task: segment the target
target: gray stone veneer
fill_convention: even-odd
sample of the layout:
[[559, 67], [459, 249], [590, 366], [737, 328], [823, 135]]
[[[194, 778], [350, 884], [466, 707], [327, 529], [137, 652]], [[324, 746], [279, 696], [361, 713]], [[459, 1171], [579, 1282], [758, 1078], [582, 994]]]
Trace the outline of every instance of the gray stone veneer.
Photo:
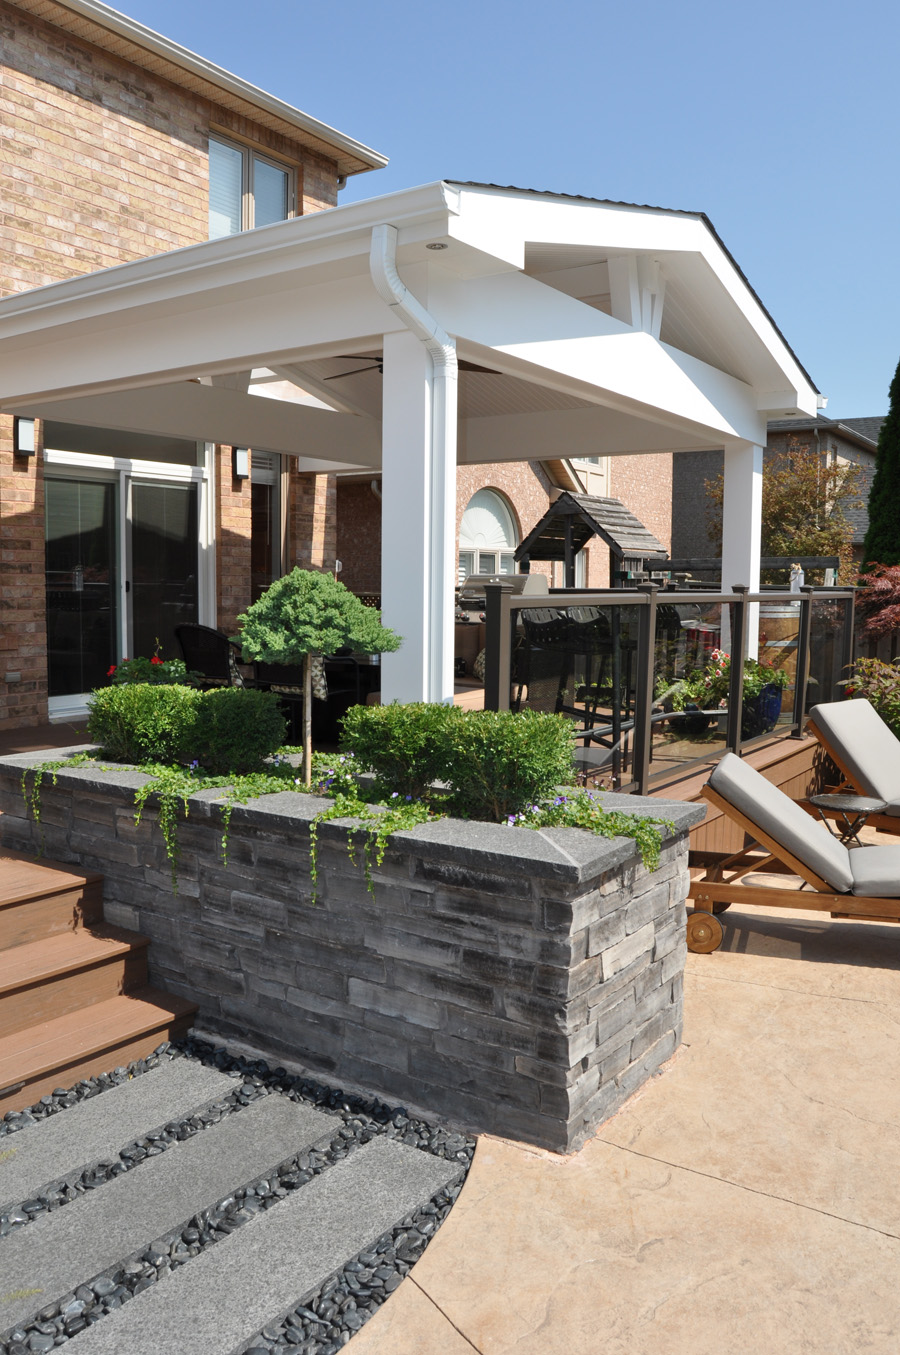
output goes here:
[[608, 794], [608, 805], [674, 821], [656, 872], [646, 872], [630, 839], [607, 840], [575, 829], [528, 830], [445, 819], [392, 837], [383, 865], [374, 871], [375, 897], [347, 853], [347, 828], [332, 822], [319, 829], [319, 901], [311, 907], [308, 825], [323, 802], [287, 791], [234, 807], [226, 863], [221, 860], [218, 791], [196, 795], [178, 829], [182, 848], [176, 897], [152, 801], [136, 828], [132, 790], [146, 779], [136, 771], [77, 768], [59, 772], [55, 787], [45, 777], [40, 828], [25, 812], [20, 785], [22, 769], [40, 760], [33, 754], [0, 759], [0, 838], [5, 847], [43, 854], [104, 873], [106, 919], [149, 936], [151, 982], [199, 1002], [201, 1028], [304, 1065], [316, 1074], [458, 1122], [473, 1131], [490, 1132], [560, 1151], [573, 1150], [673, 1053], [681, 1038], [688, 828], [704, 817], [702, 806]]

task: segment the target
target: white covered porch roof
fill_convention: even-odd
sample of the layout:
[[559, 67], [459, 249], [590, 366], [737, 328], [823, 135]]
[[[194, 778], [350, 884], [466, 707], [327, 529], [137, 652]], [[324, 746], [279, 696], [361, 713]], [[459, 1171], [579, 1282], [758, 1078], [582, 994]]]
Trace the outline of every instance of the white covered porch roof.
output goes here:
[[[237, 444], [296, 456], [302, 470], [384, 469], [384, 619], [407, 638], [403, 652], [385, 664], [388, 695], [445, 700], [452, 692], [453, 487], [456, 463], [726, 448], [726, 582], [758, 584], [760, 457], [768, 418], [816, 415], [817, 391], [703, 215], [477, 185], [441, 182], [155, 256], [0, 301], [0, 409], [72, 422]], [[423, 585], [410, 582], [410, 551], [422, 555]]]

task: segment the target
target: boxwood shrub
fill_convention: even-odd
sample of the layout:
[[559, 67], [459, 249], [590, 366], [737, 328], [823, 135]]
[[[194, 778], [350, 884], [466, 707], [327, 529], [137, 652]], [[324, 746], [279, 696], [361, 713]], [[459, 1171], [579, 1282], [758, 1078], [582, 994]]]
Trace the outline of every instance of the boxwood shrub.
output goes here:
[[89, 701], [88, 734], [91, 740], [100, 745], [103, 755], [116, 761], [127, 763], [157, 762], [168, 763], [182, 760], [184, 748], [189, 744], [196, 716], [196, 708], [203, 694], [199, 690], [185, 686], [136, 683], [112, 686], [93, 691]]
[[448, 728], [460, 719], [463, 712], [455, 706], [425, 703], [393, 704], [382, 706], [355, 706], [348, 711], [342, 722], [341, 748], [352, 753], [360, 770], [374, 773], [377, 781], [375, 791], [420, 799], [435, 782], [447, 780], [450, 746]]
[[285, 743], [286, 725], [277, 694], [245, 688], [220, 688], [203, 692], [197, 705], [192, 735], [191, 756], [186, 761], [196, 760], [210, 775], [245, 774], [258, 770], [265, 759]]
[[[460, 816], [501, 822], [552, 793], [556, 787], [572, 783], [574, 740], [572, 723], [563, 716], [527, 711], [522, 713], [467, 711], [451, 706], [421, 703], [417, 704], [351, 708], [344, 720], [340, 747], [353, 754], [359, 769], [376, 773], [378, 794], [437, 799], [443, 794], [446, 807]], [[443, 783], [443, 791], [434, 789], [434, 782]]]
[[181, 685], [132, 684], [98, 689], [92, 693], [89, 704], [88, 734], [101, 748], [104, 756], [124, 763], [198, 763], [210, 775], [242, 774], [260, 769], [265, 757], [275, 752], [285, 740], [285, 724], [276, 695], [248, 689], [226, 688], [203, 691]]

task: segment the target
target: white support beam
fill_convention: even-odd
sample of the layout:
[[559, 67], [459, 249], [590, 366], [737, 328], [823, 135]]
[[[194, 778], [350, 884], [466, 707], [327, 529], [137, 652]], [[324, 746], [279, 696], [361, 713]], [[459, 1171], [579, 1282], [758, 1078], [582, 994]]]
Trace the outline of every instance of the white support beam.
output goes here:
[[273, 365], [272, 370], [281, 378], [297, 386], [303, 391], [321, 400], [336, 411], [359, 416], [371, 417], [371, 413], [345, 395], [339, 393], [331, 383], [307, 373], [300, 364]]
[[749, 385], [618, 320], [523, 274], [506, 273], [472, 282], [434, 278], [429, 289], [429, 308], [443, 328], [463, 340], [495, 353], [494, 364], [505, 371], [640, 417], [650, 416], [703, 439], [753, 439], [765, 436], [765, 421], [756, 409], [756, 393]]
[[403, 637], [403, 649], [382, 658], [382, 700], [447, 702], [453, 699], [453, 630], [456, 456], [454, 439], [449, 440], [442, 463], [436, 463], [432, 408], [433, 366], [426, 347], [415, 335], [407, 331], [384, 336], [384, 408], [382, 430], [382, 577], [383, 621]]
[[[722, 592], [728, 592], [736, 585], [747, 584], [752, 592], [758, 592], [760, 584], [763, 446], [748, 442], [727, 442], [724, 451], [724, 491], [722, 529]], [[750, 607], [747, 655], [756, 659], [758, 653], [758, 603]]]
[[638, 261], [637, 268], [640, 293], [640, 307], [641, 329], [655, 339], [659, 339], [661, 326], [665, 288], [665, 281], [661, 273], [659, 262], [642, 256]]
[[640, 316], [641, 304], [636, 255], [612, 256], [608, 261], [611, 307], [613, 317], [632, 328], [640, 328]]
[[331, 469], [379, 466], [381, 453], [377, 422], [291, 402], [269, 399], [218, 386], [205, 386], [195, 382], [182, 382], [171, 385], [47, 402], [16, 402], [16, 412], [30, 412], [35, 416], [79, 424], [194, 439], [295, 455], [326, 463]]

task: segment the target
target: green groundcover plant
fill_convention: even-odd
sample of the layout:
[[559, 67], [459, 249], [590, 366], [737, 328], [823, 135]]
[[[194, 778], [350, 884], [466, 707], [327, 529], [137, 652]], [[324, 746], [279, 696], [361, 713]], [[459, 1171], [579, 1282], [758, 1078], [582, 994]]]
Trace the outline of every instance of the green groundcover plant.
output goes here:
[[[310, 868], [313, 902], [318, 888], [318, 833], [323, 821], [348, 820], [348, 850], [355, 861], [360, 847], [367, 885], [374, 893], [373, 868], [382, 864], [390, 836], [451, 812], [519, 828], [579, 827], [607, 837], [631, 837], [648, 869], [655, 870], [668, 821], [605, 811], [601, 795], [571, 788], [573, 736], [570, 723], [562, 716], [529, 712], [469, 712], [425, 703], [411, 706], [355, 707], [346, 717], [340, 753], [314, 755], [310, 790], [326, 802], [310, 823]], [[139, 684], [101, 689], [92, 695], [89, 731], [109, 758], [135, 765], [149, 777], [135, 795], [137, 823], [153, 799], [176, 890], [179, 857], [178, 822], [188, 814], [190, 797], [202, 790], [221, 790], [222, 854], [225, 860], [233, 805], [276, 792], [307, 792], [296, 748], [275, 749], [285, 729], [269, 694], [231, 688], [199, 693], [196, 689]], [[36, 819], [40, 820], [40, 786], [45, 774], [91, 760], [88, 754], [62, 762], [48, 763], [23, 775], [23, 793]], [[163, 749], [165, 757], [147, 751]]]

